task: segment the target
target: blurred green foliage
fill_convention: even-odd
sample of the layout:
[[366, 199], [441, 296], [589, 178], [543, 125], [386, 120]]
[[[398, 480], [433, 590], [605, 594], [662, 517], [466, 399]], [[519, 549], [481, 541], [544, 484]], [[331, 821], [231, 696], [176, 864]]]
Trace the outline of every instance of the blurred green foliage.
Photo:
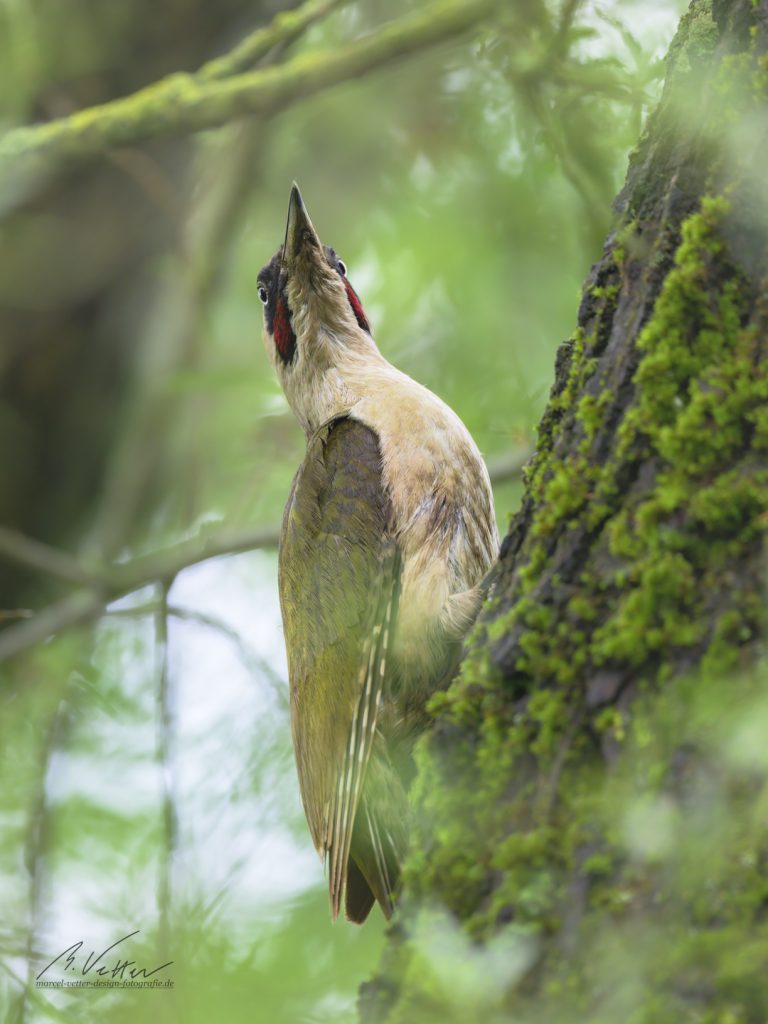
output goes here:
[[[573, 330], [581, 283], [610, 223], [610, 203], [660, 80], [659, 60], [683, 3], [518, 5], [478, 33], [306, 101], [274, 118], [206, 132], [193, 149], [192, 188], [175, 188], [172, 175], [125, 153], [114, 158], [153, 196], [158, 218], [173, 222], [174, 244], [142, 267], [157, 289], [142, 326], [131, 384], [103, 486], [91, 495], [93, 533], [79, 537], [80, 549], [91, 550], [106, 533], [129, 555], [171, 539], [202, 522], [276, 523], [305, 443], [268, 368], [262, 346], [256, 274], [282, 241], [290, 181], [299, 180], [319, 233], [343, 256], [385, 356], [443, 397], [462, 416], [487, 456], [530, 449], [550, 384], [555, 348]], [[18, 661], [4, 683], [0, 764], [0, 1020], [308, 1022], [353, 1020], [355, 992], [377, 961], [384, 927], [377, 918], [360, 930], [328, 921], [324, 884], [302, 818], [291, 761], [272, 556], [230, 558], [180, 577], [169, 598], [192, 614], [171, 616], [167, 668], [172, 732], [163, 764], [158, 689], [165, 661], [154, 612], [108, 617], [91, 635], [65, 634]], [[127, 8], [81, 2], [65, 18], [56, 3], [7, 0], [0, 5], [0, 64], [4, 69], [2, 125], [62, 113], [97, 97], [99, 78], [113, 69], [124, 92], [154, 77], [158, 59], [142, 60], [143, 47], [167, 45], [184, 3], [160, 5], [160, 16], [126, 57], [121, 45]], [[163, 952], [172, 960], [173, 992], [45, 992], [24, 986], [65, 943], [106, 944], [140, 928], [132, 954], [145, 963]], [[358, 0], [310, 30], [300, 48], [332, 47], [413, 6]], [[79, 253], [79, 225], [56, 222], [78, 259], [98, 267], [102, 252]], [[496, 491], [500, 525], [514, 512], [520, 490], [514, 483]], [[161, 879], [170, 880], [171, 906], [156, 905]], [[145, 464], [161, 467], [150, 491], [141, 480]], [[151, 590], [130, 599], [133, 607], [158, 596]]]

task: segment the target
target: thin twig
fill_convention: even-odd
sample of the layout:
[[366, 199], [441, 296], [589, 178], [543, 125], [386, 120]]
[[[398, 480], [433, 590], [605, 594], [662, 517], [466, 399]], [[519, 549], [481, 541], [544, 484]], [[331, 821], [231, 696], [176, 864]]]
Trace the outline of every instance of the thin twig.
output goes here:
[[560, 62], [567, 54], [570, 43], [569, 37], [582, 0], [563, 0], [559, 14], [558, 23], [551, 45], [551, 50], [554, 61]]
[[161, 579], [172, 579], [185, 569], [213, 558], [233, 555], [260, 549], [275, 549], [279, 540], [279, 526], [258, 529], [248, 528], [225, 528], [215, 533], [206, 533], [145, 556], [141, 556], [114, 567], [112, 599], [128, 594]]
[[276, 673], [265, 659], [261, 658], [250, 646], [245, 643], [240, 633], [220, 618], [192, 609], [169, 605], [168, 612], [171, 617], [197, 623], [220, 633], [232, 643], [245, 667], [250, 670], [255, 669], [261, 674], [267, 677], [277, 696], [283, 699], [287, 698], [287, 690], [285, 680]]
[[97, 617], [103, 610], [105, 602], [103, 596], [93, 591], [78, 590], [43, 609], [32, 618], [10, 627], [0, 633], [0, 662], [8, 659], [35, 645], [65, 629]]
[[31, 538], [16, 530], [0, 525], [0, 557], [17, 564], [78, 585], [90, 586], [97, 585], [99, 581], [98, 576], [85, 567], [72, 556], [58, 549]]
[[173, 712], [169, 663], [168, 630], [168, 597], [169, 583], [163, 582], [161, 586], [155, 617], [155, 640], [157, 663], [157, 727], [156, 758], [161, 781], [164, 848], [159, 859], [158, 890], [158, 955], [165, 961], [171, 947], [170, 936], [174, 875], [178, 831], [172, 763]]
[[309, 0], [305, 4], [295, 9], [278, 13], [269, 25], [255, 30], [225, 55], [210, 61], [201, 67], [197, 75], [202, 81], [217, 81], [234, 76], [254, 67], [274, 48], [288, 46], [294, 42], [312, 25], [350, 0]]
[[20, 1024], [24, 1024], [30, 1011], [36, 971], [36, 944], [40, 930], [44, 898], [45, 860], [48, 843], [49, 816], [47, 783], [50, 765], [55, 752], [61, 749], [66, 729], [66, 696], [60, 696], [55, 703], [43, 745], [38, 778], [38, 789], [33, 807], [29, 816], [25, 845], [25, 861], [29, 878], [29, 920], [27, 932], [25, 957], [27, 965], [27, 984], [23, 993], [20, 1011]]
[[[167, 604], [167, 613], [169, 617], [183, 621], [196, 623], [219, 633], [234, 646], [240, 659], [248, 670], [255, 668], [259, 673], [265, 675], [274, 688], [278, 696], [285, 695], [285, 680], [244, 641], [239, 631], [220, 618], [201, 611], [172, 604]], [[137, 618], [157, 614], [159, 606], [157, 599], [136, 605], [106, 610], [106, 615], [110, 618]]]
[[0, 663], [66, 628], [86, 622], [98, 616], [109, 602], [159, 581], [170, 581], [184, 569], [212, 558], [236, 554], [252, 550], [276, 547], [279, 535], [277, 527], [258, 530], [223, 530], [215, 535], [204, 535], [129, 562], [112, 566], [96, 576], [96, 586], [89, 591], [78, 590], [38, 612], [33, 618], [10, 627], [0, 633]]

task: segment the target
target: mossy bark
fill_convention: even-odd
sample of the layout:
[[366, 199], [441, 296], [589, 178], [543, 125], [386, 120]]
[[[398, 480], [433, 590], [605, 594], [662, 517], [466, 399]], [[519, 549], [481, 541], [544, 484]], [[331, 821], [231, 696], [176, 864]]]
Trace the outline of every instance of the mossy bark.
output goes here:
[[765, 530], [768, 525], [768, 218], [766, 101], [768, 89], [768, 0], [693, 0], [670, 51], [664, 96], [634, 154], [616, 207], [617, 225], [586, 282], [575, 335], [558, 353], [554, 387], [540, 427], [538, 449], [527, 470], [525, 496], [502, 547], [500, 580], [470, 640], [461, 673], [447, 692], [432, 699], [435, 727], [422, 744], [414, 796], [419, 824], [406, 870], [401, 907], [378, 977], [363, 989], [360, 1011], [365, 1022], [480, 1021], [764, 1021], [768, 1012], [768, 829], [768, 678], [759, 661], [765, 616]]

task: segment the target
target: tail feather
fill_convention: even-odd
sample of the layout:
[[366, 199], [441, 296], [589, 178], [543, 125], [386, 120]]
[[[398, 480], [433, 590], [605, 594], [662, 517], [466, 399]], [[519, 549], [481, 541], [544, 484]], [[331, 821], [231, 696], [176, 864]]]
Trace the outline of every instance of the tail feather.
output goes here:
[[[375, 865], [375, 876], [379, 892], [377, 896], [385, 916], [389, 919], [393, 910], [392, 901], [394, 890], [390, 871], [384, 853], [377, 821], [365, 807], [366, 819]], [[399, 875], [399, 862], [397, 867]]]
[[[377, 598], [372, 608], [371, 623], [362, 652], [358, 688], [358, 695], [330, 819], [331, 829], [327, 852], [329, 867], [329, 892], [333, 920], [338, 916], [347, 883], [351, 847], [369, 762], [376, 734], [379, 709], [383, 701], [388, 654], [397, 608], [400, 556], [396, 544], [392, 542], [383, 550], [379, 579], [375, 591]], [[368, 875], [363, 870], [370, 887], [376, 896], [378, 887], [372, 886]]]
[[353, 923], [362, 924], [366, 919], [375, 902], [375, 897], [364, 876], [354, 860], [350, 859], [347, 870], [347, 880], [345, 900], [345, 910], [346, 918]]
[[359, 921], [354, 911], [354, 905], [360, 898], [356, 890], [350, 907], [350, 888], [361, 879], [373, 899], [377, 900], [388, 920], [392, 915], [399, 884], [402, 863], [406, 852], [408, 829], [408, 806], [406, 793], [399, 773], [387, 756], [383, 744], [377, 744], [370, 761], [363, 795], [354, 826], [348, 869], [346, 912], [349, 920]]

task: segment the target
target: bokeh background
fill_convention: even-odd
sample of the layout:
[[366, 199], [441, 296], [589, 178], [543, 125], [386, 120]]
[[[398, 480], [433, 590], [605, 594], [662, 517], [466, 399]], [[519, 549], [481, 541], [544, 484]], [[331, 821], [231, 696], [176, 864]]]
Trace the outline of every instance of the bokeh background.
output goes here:
[[[574, 329], [581, 282], [611, 226], [610, 204], [663, 79], [663, 57], [684, 7], [683, 2], [567, 2], [511, 4], [467, 34], [259, 119], [119, 150], [35, 180], [5, 180], [0, 192], [0, 525], [13, 531], [0, 539], [0, 653], [11, 655], [0, 668], [0, 1021], [352, 1021], [357, 989], [376, 966], [385, 927], [376, 912], [363, 929], [329, 921], [324, 880], [301, 812], [290, 747], [286, 676], [272, 546], [236, 554], [260, 528], [272, 535], [305, 444], [263, 354], [256, 274], [282, 241], [290, 182], [298, 180], [320, 236], [344, 258], [386, 358], [442, 396], [462, 416], [497, 475], [497, 513], [502, 534], [521, 493], [515, 470], [535, 443], [535, 427], [551, 384], [556, 346]], [[1, 132], [121, 96], [178, 69], [194, 70], [289, 5], [237, 0], [133, 0], [119, 5], [80, 0], [0, 0]], [[144, 963], [173, 959], [171, 992], [36, 990], [33, 978], [59, 951], [81, 939], [96, 952], [136, 929], [130, 955]], [[332, 50], [421, 5], [361, 0], [343, 3], [265, 60], [279, 64], [302, 52]], [[171, 573], [154, 572], [158, 551], [185, 540], [198, 552], [211, 537], [222, 550], [233, 552]], [[147, 558], [143, 585], [118, 597], [114, 566]], [[29, 552], [17, 543], [20, 532], [72, 557], [60, 565], [46, 548]]]

